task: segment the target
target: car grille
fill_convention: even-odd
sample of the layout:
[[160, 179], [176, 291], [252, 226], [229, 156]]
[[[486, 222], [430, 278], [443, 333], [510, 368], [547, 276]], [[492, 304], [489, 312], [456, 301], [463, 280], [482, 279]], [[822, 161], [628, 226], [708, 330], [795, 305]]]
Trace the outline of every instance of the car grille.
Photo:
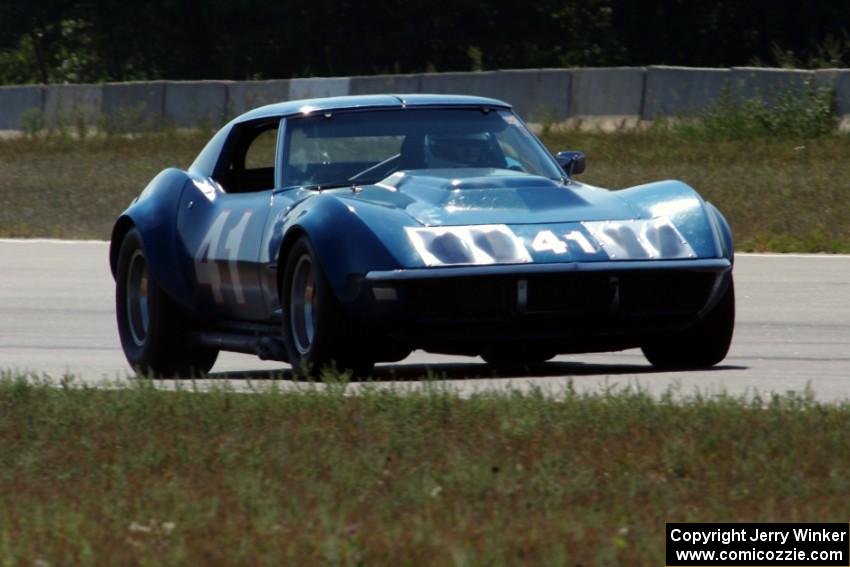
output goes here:
[[[421, 321], [504, 320], [523, 316], [554, 315], [569, 317], [627, 317], [631, 315], [693, 315], [705, 306], [717, 277], [713, 272], [659, 271], [654, 272], [535, 274], [529, 276], [488, 278], [477, 277], [407, 282], [401, 291], [407, 296], [411, 317]], [[520, 291], [520, 286], [525, 286], [525, 292]]]

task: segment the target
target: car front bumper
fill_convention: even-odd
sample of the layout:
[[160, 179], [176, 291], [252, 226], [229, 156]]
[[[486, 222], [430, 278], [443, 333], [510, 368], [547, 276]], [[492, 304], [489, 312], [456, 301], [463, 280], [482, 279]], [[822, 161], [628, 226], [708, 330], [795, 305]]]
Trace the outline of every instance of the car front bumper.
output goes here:
[[731, 280], [732, 263], [725, 259], [468, 266], [371, 272], [366, 275], [355, 310], [355, 316], [380, 335], [386, 335], [411, 347], [441, 352], [475, 354], [510, 343], [544, 344], [560, 353], [620, 349], [638, 346], [649, 337], [686, 328], [710, 311]]

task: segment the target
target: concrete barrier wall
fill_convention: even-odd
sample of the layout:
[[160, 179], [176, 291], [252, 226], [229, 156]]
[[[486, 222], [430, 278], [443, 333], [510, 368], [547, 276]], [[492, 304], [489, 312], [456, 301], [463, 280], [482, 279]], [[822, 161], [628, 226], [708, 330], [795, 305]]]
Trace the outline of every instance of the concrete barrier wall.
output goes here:
[[289, 94], [290, 100], [344, 96], [350, 94], [350, 78], [298, 78], [290, 80], [290, 90]]
[[386, 93], [449, 93], [479, 95], [500, 99], [511, 103], [520, 115], [530, 122], [562, 122], [573, 119], [617, 117], [632, 120], [651, 120], [659, 117], [695, 115], [714, 105], [725, 90], [736, 100], [757, 98], [774, 103], [780, 96], [797, 92], [810, 83], [834, 89], [838, 111], [846, 123], [850, 124], [850, 69], [832, 69], [816, 71], [740, 67], [724, 69], [653, 66], [627, 68], [541, 69], [454, 73], [439, 73], [253, 81], [165, 81], [114, 83], [91, 85], [13, 86], [0, 87], [0, 130], [22, 130], [22, 116], [31, 127], [41, 119], [49, 127], [82, 119], [92, 124], [100, 123], [119, 130], [136, 130], [167, 125], [182, 127], [213, 126], [258, 106], [288, 100], [346, 95]]
[[230, 117], [237, 116], [254, 108], [285, 100], [290, 100], [290, 80], [268, 80], [266, 81], [249, 81], [233, 82], [228, 85], [228, 107], [227, 112]]
[[780, 97], [797, 93], [815, 80], [815, 71], [802, 70], [740, 67], [731, 69], [730, 73], [732, 86], [731, 93], [734, 99], [738, 101], [753, 99], [759, 99], [769, 102], [774, 102]]
[[387, 93], [402, 94], [419, 93], [424, 92], [422, 89], [422, 75], [415, 75], [408, 74], [404, 75], [384, 75], [352, 77], [350, 84], [350, 95], [377, 94]]
[[680, 116], [695, 115], [716, 103], [725, 88], [731, 88], [731, 71], [727, 69], [718, 69], [706, 68], [702, 69], [679, 67], [654, 66], [647, 68], [642, 115], [642, 119], [653, 119], [666, 116]]
[[563, 69], [541, 69], [537, 70], [503, 70], [490, 72], [422, 74], [418, 92], [438, 94], [463, 94], [489, 97], [510, 102], [521, 116], [530, 121], [565, 121], [568, 117], [570, 96], [571, 72]]
[[640, 118], [641, 114], [646, 68], [591, 68], [571, 70], [572, 82], [570, 92], [569, 116], [576, 118], [606, 116], [617, 117]]
[[100, 85], [81, 84], [73, 85], [51, 85], [47, 87], [44, 108], [46, 126], [53, 128], [61, 126], [73, 126], [80, 123], [90, 125], [97, 124], [100, 118], [103, 96], [103, 90]]
[[0, 87], [0, 129], [7, 130], [22, 130], [27, 126], [23, 121], [34, 112], [44, 109], [45, 88], [38, 86], [10, 86], [8, 87]]
[[221, 81], [189, 81], [185, 82], [166, 82], [164, 93], [164, 120], [168, 124], [180, 127], [194, 127], [200, 124], [218, 125], [222, 123], [227, 116], [229, 82]]
[[152, 81], [147, 82], [109, 83], [103, 86], [101, 111], [105, 118], [121, 130], [143, 129], [147, 127], [161, 127], [164, 123], [166, 81]]

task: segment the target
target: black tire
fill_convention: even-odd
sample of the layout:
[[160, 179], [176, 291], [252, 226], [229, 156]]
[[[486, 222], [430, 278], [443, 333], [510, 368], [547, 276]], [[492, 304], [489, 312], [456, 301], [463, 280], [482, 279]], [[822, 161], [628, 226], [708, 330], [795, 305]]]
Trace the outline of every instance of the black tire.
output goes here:
[[310, 240], [302, 235], [293, 245], [288, 254], [280, 289], [280, 301], [283, 308], [283, 335], [289, 359], [295, 373], [307, 376], [318, 376], [323, 369], [334, 368], [340, 372], [350, 372], [353, 377], [366, 377], [374, 367], [374, 360], [364, 348], [357, 329], [347, 316], [335, 295], [318, 261]]
[[119, 334], [123, 350], [130, 365], [140, 374], [166, 378], [177, 377], [192, 377], [206, 374], [212, 367], [218, 355], [218, 350], [192, 345], [189, 340], [192, 324], [188, 316], [178, 309], [151, 277], [147, 265], [147, 260], [141, 238], [136, 229], [131, 229], [124, 238], [119, 254], [116, 279], [116, 312]]
[[655, 340], [642, 346], [642, 350], [645, 356], [653, 366], [663, 369], [691, 369], [706, 368], [716, 365], [726, 357], [732, 340], [735, 320], [735, 305], [734, 284], [730, 275], [727, 288], [717, 305], [701, 320], [691, 327], [675, 335]]

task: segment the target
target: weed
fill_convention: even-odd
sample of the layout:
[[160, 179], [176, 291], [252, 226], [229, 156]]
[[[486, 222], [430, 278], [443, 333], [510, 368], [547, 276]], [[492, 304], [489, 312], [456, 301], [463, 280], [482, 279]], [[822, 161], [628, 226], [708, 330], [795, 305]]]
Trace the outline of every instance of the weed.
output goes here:
[[476, 46], [468, 46], [466, 53], [470, 62], [470, 71], [482, 71], [484, 67], [483, 66], [483, 53], [480, 47]]
[[108, 137], [131, 133], [140, 133], [151, 132], [156, 125], [152, 123], [150, 119], [145, 118], [146, 103], [140, 102], [134, 105], [122, 108], [114, 113], [101, 115], [98, 121], [98, 129]]
[[766, 137], [786, 137], [794, 139], [814, 138], [835, 135], [837, 131], [837, 119], [833, 90], [823, 87], [817, 87], [813, 82], [807, 82], [799, 88], [782, 93], [772, 101], [757, 98], [741, 101], [734, 98], [728, 89], [724, 90], [717, 104], [710, 108], [696, 119], [678, 121], [672, 128], [685, 139], [708, 140], [715, 141], [738, 140]]
[[73, 126], [74, 132], [78, 140], [83, 141], [90, 135], [90, 130], [86, 110], [75, 105], [71, 109], [71, 123]]
[[550, 106], [541, 105], [535, 114], [532, 118], [532, 121], [540, 123], [541, 133], [542, 136], [549, 136], [552, 132], [554, 127], [558, 121], [557, 110]]
[[695, 396], [674, 402], [671, 394], [656, 400], [638, 389], [609, 389], [596, 394], [528, 392], [481, 393], [465, 400], [441, 386], [403, 393], [375, 387], [352, 396], [346, 388], [309, 385], [284, 393], [271, 388], [240, 395], [225, 387], [206, 392], [158, 390], [148, 381], [110, 391], [69, 384], [60, 388], [6, 372], [0, 382], [0, 550], [8, 563], [189, 564], [446, 564], [455, 561], [477, 564], [597, 564], [661, 564], [664, 521], [844, 521], [848, 509], [843, 497], [850, 488], [850, 458], [844, 433], [850, 420], [850, 405], [819, 405], [810, 394], [759, 397]]
[[24, 135], [29, 138], [35, 138], [44, 130], [45, 124], [45, 119], [44, 112], [38, 108], [30, 108], [21, 113], [20, 117], [21, 129]]

